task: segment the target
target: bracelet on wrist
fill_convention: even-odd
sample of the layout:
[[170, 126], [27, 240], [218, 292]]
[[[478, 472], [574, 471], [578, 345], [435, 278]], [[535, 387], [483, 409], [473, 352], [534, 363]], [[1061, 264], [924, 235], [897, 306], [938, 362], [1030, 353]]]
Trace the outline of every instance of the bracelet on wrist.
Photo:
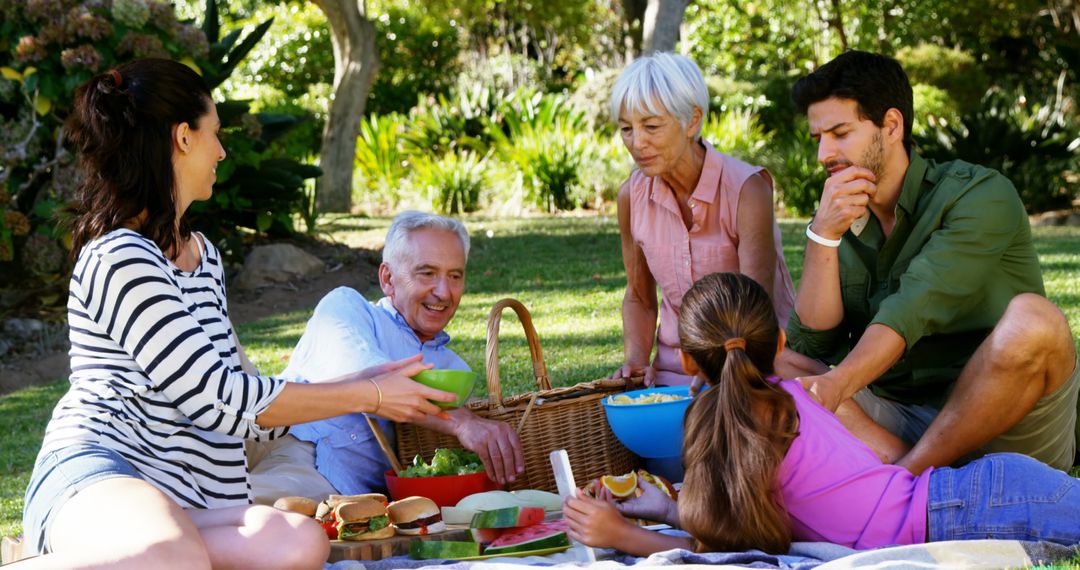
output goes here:
[[378, 384], [375, 380], [371, 378], [365, 379], [373, 385], [377, 392], [377, 402], [374, 409], [369, 413], [373, 414], [377, 414], [380, 408], [383, 401], [383, 395], [381, 389]]
[[820, 245], [831, 248], [838, 248], [840, 245], [842, 240], [839, 238], [834, 240], [822, 236], [814, 232], [811, 227], [812, 222], [806, 226], [806, 236], [812, 241]]

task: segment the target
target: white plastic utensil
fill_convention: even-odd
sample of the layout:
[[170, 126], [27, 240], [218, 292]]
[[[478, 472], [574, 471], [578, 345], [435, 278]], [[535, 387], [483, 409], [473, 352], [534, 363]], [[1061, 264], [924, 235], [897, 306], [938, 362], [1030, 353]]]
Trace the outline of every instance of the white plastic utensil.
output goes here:
[[[550, 452], [549, 458], [551, 462], [560, 498], [564, 499], [572, 495], [576, 497], [577, 486], [572, 471], [567, 452], [562, 449]], [[596, 555], [592, 548], [574, 541], [573, 551], [579, 560], [590, 563], [596, 562]]]

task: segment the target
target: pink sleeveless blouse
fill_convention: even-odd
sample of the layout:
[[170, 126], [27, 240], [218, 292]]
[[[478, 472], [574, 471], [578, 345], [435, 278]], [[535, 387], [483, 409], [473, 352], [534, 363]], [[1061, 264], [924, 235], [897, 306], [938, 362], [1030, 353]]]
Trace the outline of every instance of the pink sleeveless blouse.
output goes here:
[[[672, 189], [659, 177], [647, 177], [638, 170], [634, 171], [627, 182], [630, 187], [630, 220], [632, 237], [644, 254], [650, 271], [661, 290], [657, 339], [658, 348], [654, 363], [658, 384], [688, 385], [692, 378], [683, 374], [676, 350], [679, 345], [677, 325], [678, 312], [682, 297], [697, 279], [714, 272], [740, 272], [736, 218], [740, 193], [749, 176], [759, 175], [772, 187], [772, 180], [767, 171], [716, 151], [712, 145], [703, 140], [706, 156], [699, 182], [691, 196], [692, 226], [688, 231], [683, 221]], [[773, 303], [781, 326], [785, 328], [794, 305], [794, 287], [783, 256], [779, 226], [774, 218], [772, 222], [777, 262], [774, 274]]]

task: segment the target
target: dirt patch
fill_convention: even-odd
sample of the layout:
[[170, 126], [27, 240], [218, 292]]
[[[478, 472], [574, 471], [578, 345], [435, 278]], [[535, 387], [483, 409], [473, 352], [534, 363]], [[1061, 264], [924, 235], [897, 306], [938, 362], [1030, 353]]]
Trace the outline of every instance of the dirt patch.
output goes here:
[[346, 286], [365, 292], [378, 286], [377, 269], [381, 258], [378, 252], [319, 242], [293, 243], [324, 261], [328, 269], [320, 276], [284, 284], [262, 287], [255, 290], [240, 290], [234, 287], [229, 289], [229, 312], [234, 324], [241, 324], [265, 318], [277, 314], [301, 310], [311, 311], [322, 297], [335, 288]]
[[[378, 287], [377, 269], [381, 258], [379, 252], [312, 240], [300, 240], [290, 242], [326, 262], [327, 270], [318, 277], [246, 291], [229, 288], [229, 312], [234, 324], [251, 322], [278, 314], [296, 311], [311, 311], [321, 298], [336, 287], [349, 286], [365, 293]], [[48, 346], [25, 354], [8, 354], [0, 363], [0, 395], [29, 386], [44, 384], [66, 376], [70, 373], [66, 332]]]

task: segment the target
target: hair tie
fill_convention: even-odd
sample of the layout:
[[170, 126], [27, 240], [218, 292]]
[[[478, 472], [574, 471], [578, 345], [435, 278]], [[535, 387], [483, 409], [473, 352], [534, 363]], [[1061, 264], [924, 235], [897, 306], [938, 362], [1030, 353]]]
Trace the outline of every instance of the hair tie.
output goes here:
[[122, 76], [118, 70], [114, 69], [110, 69], [108, 73], [110, 74], [114, 82], [115, 88], [119, 88], [122, 86], [123, 80]]
[[725, 341], [724, 346], [725, 350], [730, 352], [732, 350], [736, 348], [745, 350], [746, 346], [746, 341], [741, 337], [734, 337]]

